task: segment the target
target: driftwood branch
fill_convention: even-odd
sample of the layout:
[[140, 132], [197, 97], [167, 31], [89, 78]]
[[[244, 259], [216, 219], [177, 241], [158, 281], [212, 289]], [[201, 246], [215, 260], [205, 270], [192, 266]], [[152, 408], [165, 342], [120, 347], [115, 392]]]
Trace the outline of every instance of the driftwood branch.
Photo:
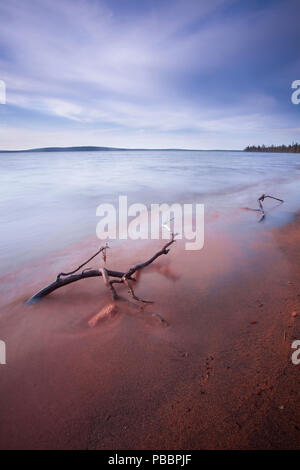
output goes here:
[[258, 198], [257, 202], [258, 201], [259, 208], [255, 209], [250, 208], [246, 208], [246, 210], [256, 211], [261, 213], [262, 214], [260, 219], [259, 220], [260, 223], [263, 219], [264, 220], [266, 213], [262, 203], [266, 198], [270, 198], [278, 201], [283, 204], [284, 200], [268, 195], [263, 194]]
[[[101, 271], [97, 269], [91, 270], [86, 270], [78, 274], [71, 275], [53, 282], [33, 295], [26, 303], [32, 303], [39, 300], [44, 297], [48, 295], [59, 288], [60, 288], [74, 282], [84, 279], [95, 277], [102, 277]], [[122, 272], [107, 270], [109, 276], [112, 277], [122, 278], [125, 272]]]
[[29, 304], [36, 302], [56, 290], [64, 286], [77, 281], [93, 277], [100, 277], [103, 279], [105, 286], [110, 289], [114, 301], [119, 298], [119, 297], [113, 284], [124, 284], [127, 288], [133, 299], [145, 303], [153, 303], [142, 299], [135, 295], [131, 282], [132, 281], [136, 281], [136, 278], [131, 276], [152, 263], [159, 257], [164, 254], [168, 254], [169, 250], [169, 246], [175, 242], [175, 238], [174, 234], [171, 234], [171, 238], [163, 247], [163, 248], [146, 261], [133, 266], [126, 272], [122, 272], [111, 270], [105, 268], [95, 269], [86, 269], [81, 272], [82, 273], [74, 274], [99, 254], [102, 253], [104, 263], [106, 260], [106, 251], [109, 246], [102, 247], [86, 261], [74, 270], [68, 273], [64, 273], [62, 272], [57, 275], [56, 280], [32, 296], [27, 302]]

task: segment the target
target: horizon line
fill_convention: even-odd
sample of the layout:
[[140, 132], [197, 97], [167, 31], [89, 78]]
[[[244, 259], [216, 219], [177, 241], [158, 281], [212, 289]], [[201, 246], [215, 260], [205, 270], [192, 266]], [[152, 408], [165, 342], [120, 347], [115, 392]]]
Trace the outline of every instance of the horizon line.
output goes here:
[[243, 149], [201, 149], [179, 148], [131, 148], [99, 146], [68, 146], [64, 147], [45, 147], [24, 149], [6, 150], [1, 150], [0, 148], [0, 153], [15, 153], [38, 152], [46, 152], [69, 151], [237, 151], [243, 151]]

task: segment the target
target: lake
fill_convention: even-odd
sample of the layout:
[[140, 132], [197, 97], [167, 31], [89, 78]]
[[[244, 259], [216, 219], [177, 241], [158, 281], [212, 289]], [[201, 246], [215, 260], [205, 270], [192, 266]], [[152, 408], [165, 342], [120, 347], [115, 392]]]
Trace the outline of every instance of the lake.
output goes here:
[[[204, 204], [206, 217], [218, 212], [226, 215], [243, 206], [257, 207], [256, 199], [264, 192], [287, 200], [287, 204], [272, 213], [271, 221], [279, 222], [279, 214], [286, 216], [299, 207], [300, 154], [265, 154], [230, 151], [92, 151], [86, 152], [60, 152], [2, 153], [0, 157], [0, 193], [1, 241], [0, 264], [2, 273], [13, 270], [30, 261], [95, 233], [97, 221], [96, 207], [103, 202], [117, 204], [119, 195], [127, 195], [129, 203], [138, 202], [146, 204], [156, 203], [191, 202]], [[256, 213], [247, 212], [244, 218], [247, 229], [256, 221]]]

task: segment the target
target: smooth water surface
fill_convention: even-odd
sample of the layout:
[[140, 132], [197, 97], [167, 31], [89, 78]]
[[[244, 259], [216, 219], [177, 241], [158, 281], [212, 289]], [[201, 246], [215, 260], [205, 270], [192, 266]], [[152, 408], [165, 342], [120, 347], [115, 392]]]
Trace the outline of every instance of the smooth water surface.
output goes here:
[[146, 204], [168, 202], [185, 202], [204, 203], [206, 215], [216, 210], [225, 212], [235, 208], [251, 205], [255, 207], [257, 197], [263, 192], [270, 193], [282, 197], [287, 195], [297, 205], [297, 192], [300, 174], [300, 154], [265, 154], [223, 151], [103, 151], [99, 152], [6, 153], [0, 154], [0, 195], [1, 241], [0, 261], [1, 271], [15, 268], [37, 257], [76, 241], [89, 234], [94, 234], [97, 222], [96, 209], [99, 204], [105, 202], [116, 204], [120, 195], [127, 195], [129, 203], [138, 202]]

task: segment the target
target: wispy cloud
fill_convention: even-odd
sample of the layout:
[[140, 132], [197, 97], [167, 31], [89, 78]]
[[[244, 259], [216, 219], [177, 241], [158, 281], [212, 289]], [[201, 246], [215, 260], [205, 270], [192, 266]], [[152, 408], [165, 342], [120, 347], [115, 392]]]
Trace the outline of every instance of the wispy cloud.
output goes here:
[[[26, 128], [28, 145], [47, 145], [52, 138], [57, 117], [57, 135], [67, 145], [89, 138], [84, 144], [104, 144], [103, 132], [106, 136], [105, 145], [129, 145], [133, 147], [151, 141], [153, 147], [173, 147], [175, 142], [186, 142], [185, 147], [237, 147], [261, 139], [264, 130], [267, 140], [273, 136], [272, 129], [278, 129], [283, 138], [296, 127], [294, 110], [290, 115], [285, 105], [280, 107], [282, 97], [277, 88], [286, 70], [295, 70], [296, 54], [288, 48], [297, 35], [293, 14], [283, 7], [297, 8], [297, 2], [267, 2], [263, 8], [242, 8], [241, 3], [233, 0], [142, 2], [139, 8], [133, 8], [135, 2], [110, 1], [84, 0], [12, 0], [0, 3], [0, 78], [7, 82], [7, 108], [12, 107], [11, 115], [16, 117], [19, 110], [26, 111], [23, 123], [14, 124], [11, 116], [5, 128], [8, 136], [8, 129], [14, 129], [16, 138], [6, 139], [6, 147], [22, 147]], [[278, 44], [278, 63], [268, 56], [273, 44]], [[291, 18], [289, 30], [283, 27], [284, 42], [278, 27], [287, 18]], [[31, 115], [34, 111], [41, 114], [40, 126], [34, 121], [30, 127]], [[51, 118], [51, 135], [46, 125]], [[275, 74], [267, 80], [270, 69]], [[69, 127], [73, 121], [74, 127], [73, 134]]]

